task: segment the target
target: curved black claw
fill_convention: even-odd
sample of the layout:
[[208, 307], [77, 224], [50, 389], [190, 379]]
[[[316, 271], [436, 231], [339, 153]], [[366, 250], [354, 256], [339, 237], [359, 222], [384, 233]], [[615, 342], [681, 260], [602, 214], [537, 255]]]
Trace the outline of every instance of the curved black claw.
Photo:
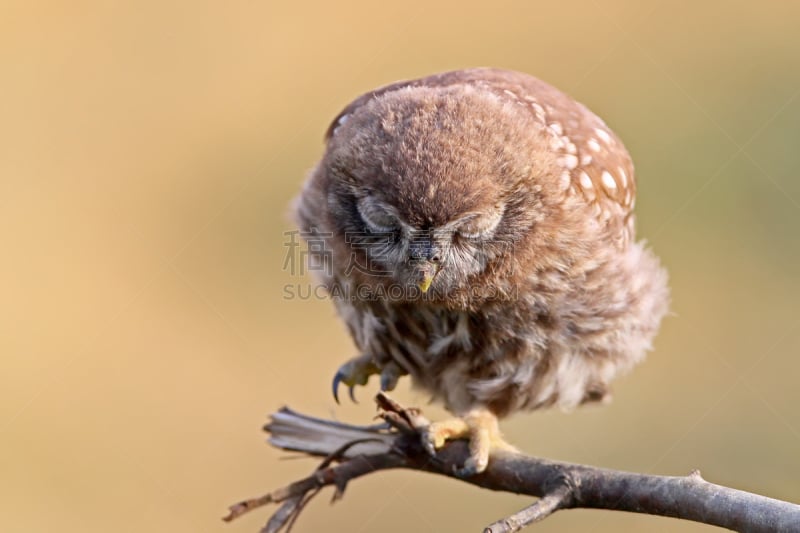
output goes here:
[[340, 371], [335, 374], [333, 379], [332, 386], [332, 390], [333, 396], [337, 404], [340, 404], [338, 393], [339, 386], [343, 379], [343, 375]]
[[[333, 396], [337, 404], [340, 404], [338, 393], [339, 385], [344, 381], [346, 376], [342, 371], [338, 371], [333, 378], [332, 387]], [[359, 403], [356, 399], [354, 394], [355, 386], [349, 384], [348, 388], [349, 396], [354, 403]]]
[[380, 373], [380, 383], [381, 391], [391, 391], [395, 389], [401, 377], [408, 373], [403, 370], [394, 362], [390, 362], [384, 365]]
[[389, 392], [395, 389], [397, 380], [386, 374], [382, 373], [380, 377], [380, 390], [384, 392]]

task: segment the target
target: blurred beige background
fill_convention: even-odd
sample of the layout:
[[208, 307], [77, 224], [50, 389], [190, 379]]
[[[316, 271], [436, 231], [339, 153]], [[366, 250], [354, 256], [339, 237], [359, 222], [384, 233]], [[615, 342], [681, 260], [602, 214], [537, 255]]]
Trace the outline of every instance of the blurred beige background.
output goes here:
[[[283, 299], [284, 285], [309, 282], [283, 270], [287, 205], [322, 149], [321, 136], [335, 113], [361, 92], [395, 80], [466, 66], [494, 65], [532, 72], [588, 104], [622, 136], [637, 163], [639, 228], [671, 270], [675, 315], [667, 320], [647, 363], [616, 384], [613, 404], [569, 414], [546, 412], [518, 416], [504, 425], [510, 440], [532, 454], [629, 470], [680, 475], [698, 467], [709, 480], [800, 502], [800, 149], [800, 7], [794, 2], [494, 2], [353, 2], [5, 2], [0, 9], [0, 362], [0, 530], [11, 532], [255, 532], [266, 522], [266, 509], [227, 526], [219, 520], [229, 503], [285, 484], [313, 469], [312, 461], [287, 461], [265, 444], [260, 428], [268, 412], [286, 403], [306, 412], [361, 423], [372, 417], [371, 390], [361, 390], [362, 404], [335, 406], [328, 388], [334, 370], [354, 352], [328, 301]], [[323, 495], [301, 518], [297, 531], [474, 531], [530, 501], [420, 474], [394, 471], [353, 482], [344, 501], [331, 508]], [[535, 531], [709, 531], [709, 527], [650, 517], [598, 511], [567, 511], [537, 525]], [[404, 385], [396, 396], [405, 402], [424, 404], [427, 398]]]

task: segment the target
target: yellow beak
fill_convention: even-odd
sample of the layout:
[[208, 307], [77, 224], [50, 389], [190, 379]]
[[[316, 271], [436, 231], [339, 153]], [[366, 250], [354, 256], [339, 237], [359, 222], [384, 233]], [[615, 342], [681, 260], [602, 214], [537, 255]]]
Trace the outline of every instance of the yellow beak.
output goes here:
[[426, 293], [430, 287], [434, 278], [434, 274], [425, 274], [422, 280], [417, 284], [422, 293]]
[[418, 280], [417, 285], [422, 293], [427, 293], [438, 271], [438, 265], [430, 262], [422, 262], [418, 268]]

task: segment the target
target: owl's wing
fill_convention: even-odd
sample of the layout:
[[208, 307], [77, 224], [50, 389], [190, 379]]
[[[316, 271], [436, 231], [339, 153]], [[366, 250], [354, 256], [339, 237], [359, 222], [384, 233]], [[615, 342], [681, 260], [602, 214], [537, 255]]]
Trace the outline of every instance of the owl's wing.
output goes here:
[[623, 143], [604, 121], [583, 105], [561, 91], [531, 76], [514, 72], [491, 70], [482, 73], [488, 84], [529, 109], [549, 133], [551, 148], [558, 156], [557, 160], [562, 168], [561, 181], [570, 193], [581, 196], [600, 223], [608, 226], [618, 245], [623, 247], [634, 238], [634, 210], [636, 187], [633, 162]]

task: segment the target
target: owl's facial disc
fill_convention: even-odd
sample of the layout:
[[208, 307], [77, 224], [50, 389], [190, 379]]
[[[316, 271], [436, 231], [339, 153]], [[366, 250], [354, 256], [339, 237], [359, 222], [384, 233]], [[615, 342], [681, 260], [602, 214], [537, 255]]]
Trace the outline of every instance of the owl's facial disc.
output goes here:
[[498, 198], [495, 202], [472, 206], [458, 214], [445, 217], [428, 203], [390, 202], [382, 192], [364, 187], [353, 192], [354, 204], [358, 231], [351, 230], [352, 245], [367, 253], [366, 264], [385, 277], [385, 286], [399, 286], [412, 298], [435, 291], [438, 296], [444, 296], [454, 290], [465, 287], [470, 277], [484, 270], [496, 253], [495, 236], [506, 211], [504, 202]]

